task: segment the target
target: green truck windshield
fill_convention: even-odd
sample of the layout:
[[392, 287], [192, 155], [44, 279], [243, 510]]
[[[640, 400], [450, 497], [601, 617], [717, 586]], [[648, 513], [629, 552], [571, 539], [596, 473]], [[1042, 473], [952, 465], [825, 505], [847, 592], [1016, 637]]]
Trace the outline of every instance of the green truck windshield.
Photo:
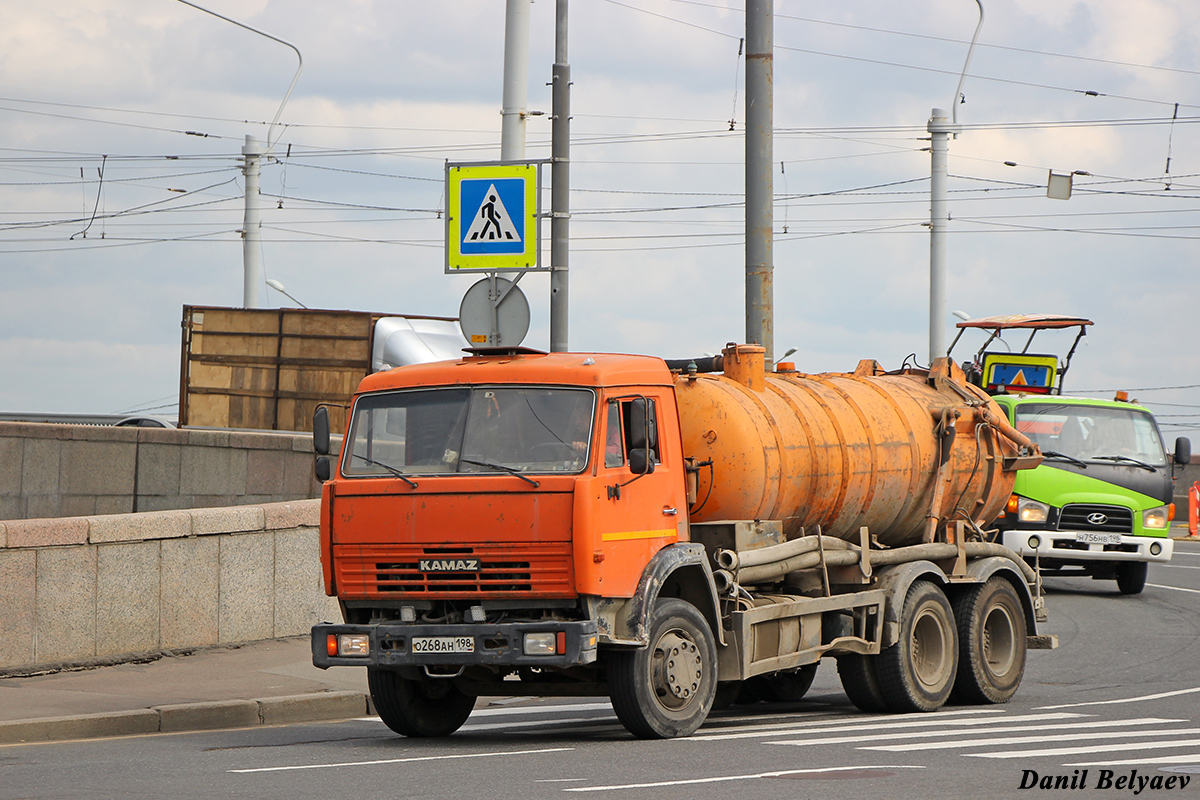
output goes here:
[[1015, 428], [1027, 435], [1045, 451], [1052, 451], [1081, 460], [1119, 463], [1123, 461], [1134, 460], [1156, 467], [1165, 466], [1166, 458], [1156, 426], [1151, 415], [1141, 410], [1046, 402], [1017, 404], [1015, 412]]
[[442, 388], [381, 393], [361, 396], [354, 408], [341, 470], [347, 477], [380, 477], [390, 474], [417, 475], [495, 472], [579, 472], [586, 467], [596, 396], [590, 390], [535, 387]]

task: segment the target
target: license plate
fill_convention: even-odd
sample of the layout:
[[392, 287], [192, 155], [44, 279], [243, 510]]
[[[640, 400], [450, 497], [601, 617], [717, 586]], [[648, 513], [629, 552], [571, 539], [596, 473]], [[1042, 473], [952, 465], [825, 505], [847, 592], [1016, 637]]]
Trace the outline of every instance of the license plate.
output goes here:
[[458, 637], [440, 636], [436, 637], [412, 637], [412, 653], [450, 654], [469, 653], [475, 652], [475, 642], [473, 637], [466, 636]]
[[1079, 532], [1075, 534], [1075, 541], [1080, 542], [1096, 544], [1121, 544], [1121, 536], [1119, 533], [1097, 532]]

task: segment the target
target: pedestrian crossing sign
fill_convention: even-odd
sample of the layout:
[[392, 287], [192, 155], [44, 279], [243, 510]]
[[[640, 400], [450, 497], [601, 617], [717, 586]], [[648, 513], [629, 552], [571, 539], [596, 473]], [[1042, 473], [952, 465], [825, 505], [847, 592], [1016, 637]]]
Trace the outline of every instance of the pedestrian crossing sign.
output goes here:
[[538, 163], [447, 164], [446, 249], [446, 272], [531, 270], [539, 268], [539, 219], [540, 173]]

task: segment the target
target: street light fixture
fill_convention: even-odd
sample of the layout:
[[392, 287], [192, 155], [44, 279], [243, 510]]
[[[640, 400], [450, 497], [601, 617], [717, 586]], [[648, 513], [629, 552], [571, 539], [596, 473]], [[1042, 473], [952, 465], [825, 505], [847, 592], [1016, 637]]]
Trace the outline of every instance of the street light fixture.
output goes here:
[[266, 282], [267, 286], [281, 293], [296, 303], [302, 308], [307, 309], [308, 307], [289, 294], [282, 283], [274, 279], [267, 279]]

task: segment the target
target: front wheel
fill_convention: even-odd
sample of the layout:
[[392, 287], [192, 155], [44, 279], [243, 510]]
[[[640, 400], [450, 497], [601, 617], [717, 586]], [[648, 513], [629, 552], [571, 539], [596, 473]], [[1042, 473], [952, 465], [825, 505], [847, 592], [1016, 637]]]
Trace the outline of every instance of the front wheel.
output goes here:
[[449, 679], [424, 678], [417, 680], [403, 678], [395, 671], [373, 668], [368, 668], [368, 685], [374, 706], [382, 721], [394, 732], [410, 737], [442, 737], [451, 735], [468, 719], [477, 698], [462, 693]]
[[907, 594], [902, 611], [899, 640], [878, 655], [876, 665], [880, 685], [889, 710], [898, 713], [935, 711], [945, 703], [955, 682], [958, 658], [957, 633], [952, 609], [943, 591], [932, 582], [921, 580], [913, 583]]
[[670, 738], [688, 736], [701, 726], [711, 709], [716, 691], [716, 647], [712, 632], [702, 614], [693, 605], [677, 599], [663, 599], [657, 603], [650, 616], [648, 647], [612, 652], [608, 668], [611, 701], [615, 712], [626, 729], [640, 738]]
[[1121, 562], [1116, 565], [1115, 575], [1118, 588], [1121, 594], [1130, 595], [1142, 593], [1146, 583], [1148, 568], [1148, 562]]
[[955, 598], [954, 607], [960, 653], [957, 676], [952, 695], [958, 701], [969, 703], [1004, 703], [1014, 695], [1021, 681], [1026, 661], [1026, 622], [1021, 601], [1011, 583], [1001, 577], [994, 577], [983, 584], [965, 589]]

